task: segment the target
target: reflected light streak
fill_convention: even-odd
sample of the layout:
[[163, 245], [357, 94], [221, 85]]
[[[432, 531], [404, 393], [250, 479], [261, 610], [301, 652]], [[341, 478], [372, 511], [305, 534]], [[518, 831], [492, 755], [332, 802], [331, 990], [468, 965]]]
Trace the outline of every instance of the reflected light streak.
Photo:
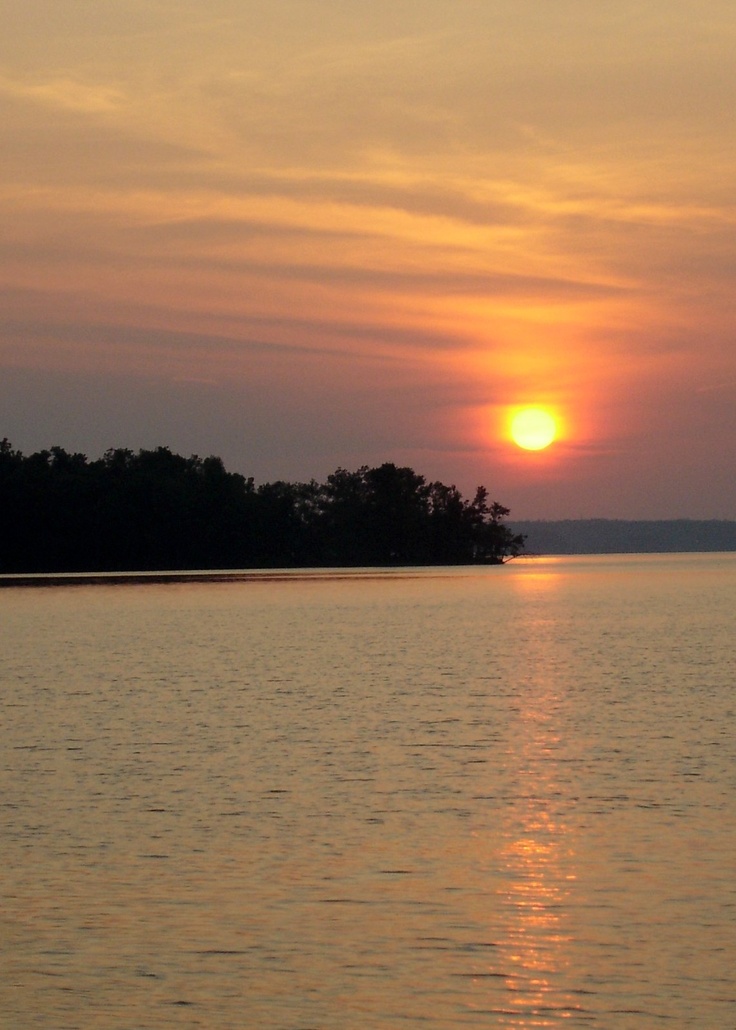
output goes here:
[[[532, 636], [537, 642], [536, 650], [527, 655], [531, 670], [530, 680], [522, 685], [523, 697], [511, 785], [516, 794], [509, 808], [504, 844], [495, 859], [500, 879], [496, 892], [500, 917], [499, 954], [495, 968], [504, 975], [504, 1027], [535, 1028], [555, 1026], [581, 1009], [567, 983], [572, 938], [569, 929], [571, 887], [576, 877], [572, 864], [573, 851], [564, 820], [558, 813], [562, 788], [558, 778], [558, 757], [565, 744], [555, 722], [561, 698], [546, 660], [545, 643], [550, 628], [540, 612], [529, 615], [538, 626]], [[555, 576], [518, 577], [525, 585], [547, 593]], [[528, 595], [533, 605], [533, 593]]]

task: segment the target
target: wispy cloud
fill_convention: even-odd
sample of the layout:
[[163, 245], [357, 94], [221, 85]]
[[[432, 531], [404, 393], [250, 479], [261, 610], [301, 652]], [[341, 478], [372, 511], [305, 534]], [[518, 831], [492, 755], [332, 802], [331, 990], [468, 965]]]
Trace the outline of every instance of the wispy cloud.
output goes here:
[[56, 78], [32, 81], [14, 78], [6, 74], [0, 74], [0, 92], [10, 96], [31, 101], [40, 105], [86, 113], [97, 114], [113, 111], [121, 107], [125, 100], [124, 92], [107, 84], [93, 84], [69, 78]]

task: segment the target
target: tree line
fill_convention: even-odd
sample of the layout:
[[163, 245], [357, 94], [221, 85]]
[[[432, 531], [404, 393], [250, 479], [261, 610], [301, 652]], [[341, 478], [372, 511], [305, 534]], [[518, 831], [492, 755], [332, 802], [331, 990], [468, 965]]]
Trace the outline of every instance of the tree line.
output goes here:
[[512, 532], [504, 521], [510, 510], [490, 499], [486, 487], [479, 486], [472, 500], [465, 499], [456, 487], [428, 481], [412, 469], [390, 463], [349, 471], [339, 468], [322, 483], [271, 482], [256, 486], [253, 479], [226, 470], [220, 457], [182, 457], [164, 446], [151, 450], [110, 449], [97, 461], [57, 446], [25, 456], [5, 439], [0, 444], [0, 573], [83, 572], [302, 567], [384, 566], [500, 563], [522, 552], [525, 538]]

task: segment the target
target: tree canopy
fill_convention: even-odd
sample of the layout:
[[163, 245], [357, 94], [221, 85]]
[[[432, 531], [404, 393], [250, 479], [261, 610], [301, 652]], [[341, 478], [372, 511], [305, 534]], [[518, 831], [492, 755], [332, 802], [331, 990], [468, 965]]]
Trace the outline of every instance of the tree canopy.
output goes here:
[[488, 490], [479, 486], [472, 500], [465, 499], [456, 487], [428, 481], [410, 468], [389, 463], [350, 471], [339, 468], [322, 483], [271, 482], [256, 486], [253, 479], [227, 471], [219, 457], [181, 457], [165, 447], [148, 450], [109, 449], [99, 461], [57, 446], [24, 457], [6, 440], [0, 441], [0, 573], [172, 570], [500, 563], [522, 552], [525, 539], [505, 526], [508, 509], [489, 499]]

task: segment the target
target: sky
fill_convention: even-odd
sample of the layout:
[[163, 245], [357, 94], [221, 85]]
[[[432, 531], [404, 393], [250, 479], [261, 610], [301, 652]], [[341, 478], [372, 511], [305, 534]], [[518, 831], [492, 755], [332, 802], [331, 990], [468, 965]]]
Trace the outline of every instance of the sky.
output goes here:
[[[98, 458], [110, 447], [169, 447], [176, 453], [221, 456], [227, 468], [264, 481], [324, 479], [331, 471], [392, 461], [471, 493], [481, 483], [518, 518], [736, 518], [736, 8], [731, 0], [370, 0], [0, 0], [0, 122], [0, 434], [25, 453], [57, 445]], [[509, 439], [508, 413], [525, 404], [543, 405], [558, 418], [558, 439], [542, 452], [523, 451]]]

